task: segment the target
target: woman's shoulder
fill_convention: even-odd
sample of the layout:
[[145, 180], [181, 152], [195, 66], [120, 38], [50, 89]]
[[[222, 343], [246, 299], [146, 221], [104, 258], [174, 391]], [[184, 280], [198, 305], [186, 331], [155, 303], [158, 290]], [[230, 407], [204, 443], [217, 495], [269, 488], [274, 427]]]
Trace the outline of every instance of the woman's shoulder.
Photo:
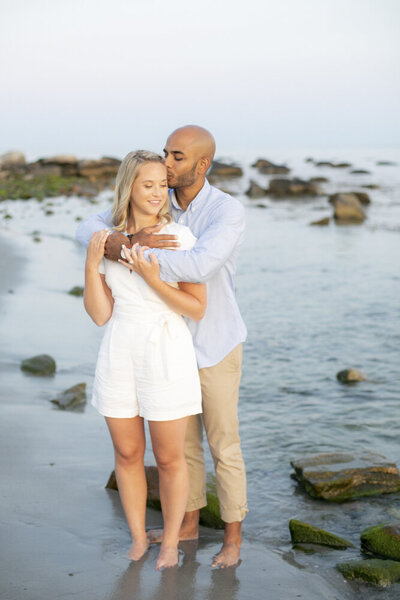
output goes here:
[[180, 243], [179, 250], [189, 250], [193, 247], [197, 240], [197, 239], [193, 234], [189, 227], [176, 223], [172, 221], [166, 224], [158, 233], [163, 234], [170, 234], [177, 235]]

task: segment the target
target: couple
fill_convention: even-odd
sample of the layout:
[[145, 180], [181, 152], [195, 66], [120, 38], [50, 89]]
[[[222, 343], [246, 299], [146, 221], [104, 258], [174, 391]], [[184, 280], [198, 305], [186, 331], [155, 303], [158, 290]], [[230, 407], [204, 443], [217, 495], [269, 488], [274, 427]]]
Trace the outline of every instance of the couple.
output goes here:
[[[115, 450], [116, 472], [121, 499], [133, 540], [128, 556], [137, 561], [147, 549], [149, 542], [162, 541], [156, 568], [174, 566], [178, 560], [177, 545], [179, 540], [197, 539], [198, 535], [199, 509], [206, 505], [206, 488], [202, 438], [204, 425], [215, 466], [218, 496], [225, 527], [223, 546], [211, 563], [215, 568], [236, 565], [240, 556], [241, 524], [247, 511], [245, 473], [238, 432], [237, 404], [241, 370], [241, 345], [247, 333], [235, 300], [234, 287], [235, 262], [244, 231], [244, 209], [240, 202], [210, 185], [205, 177], [215, 153], [215, 142], [210, 133], [201, 127], [187, 126], [174, 131], [167, 140], [164, 159], [152, 153], [134, 152], [125, 157], [118, 172], [113, 209], [90, 218], [78, 227], [77, 239], [88, 247], [85, 274], [85, 308], [98, 325], [108, 323], [99, 354], [94, 387], [93, 403], [106, 418]], [[165, 530], [145, 533], [146, 482], [143, 465], [144, 439], [143, 418], [148, 419], [153, 449], [160, 474], [160, 492]], [[112, 233], [104, 227], [114, 227]], [[180, 314], [186, 317], [186, 326]]]

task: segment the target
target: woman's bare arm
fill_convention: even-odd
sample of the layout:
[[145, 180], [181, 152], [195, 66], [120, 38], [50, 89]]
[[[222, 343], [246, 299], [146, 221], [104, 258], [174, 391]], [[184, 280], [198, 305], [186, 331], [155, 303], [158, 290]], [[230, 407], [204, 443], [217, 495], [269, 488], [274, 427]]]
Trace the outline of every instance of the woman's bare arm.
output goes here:
[[85, 269], [84, 305], [87, 312], [95, 323], [99, 326], [103, 326], [110, 318], [112, 313], [114, 301], [110, 290], [105, 281], [105, 277], [98, 272], [99, 264], [104, 255], [104, 247], [108, 232], [102, 231], [93, 234], [90, 241], [88, 248]]

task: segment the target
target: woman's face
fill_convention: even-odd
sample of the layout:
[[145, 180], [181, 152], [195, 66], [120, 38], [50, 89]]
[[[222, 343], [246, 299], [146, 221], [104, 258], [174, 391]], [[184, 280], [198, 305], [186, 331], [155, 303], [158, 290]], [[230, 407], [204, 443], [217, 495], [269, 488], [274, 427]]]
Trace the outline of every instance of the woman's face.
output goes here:
[[168, 188], [166, 167], [162, 163], [154, 162], [149, 162], [142, 165], [132, 187], [131, 194], [131, 205], [134, 212], [138, 212], [145, 215], [152, 215], [157, 216], [168, 198]]

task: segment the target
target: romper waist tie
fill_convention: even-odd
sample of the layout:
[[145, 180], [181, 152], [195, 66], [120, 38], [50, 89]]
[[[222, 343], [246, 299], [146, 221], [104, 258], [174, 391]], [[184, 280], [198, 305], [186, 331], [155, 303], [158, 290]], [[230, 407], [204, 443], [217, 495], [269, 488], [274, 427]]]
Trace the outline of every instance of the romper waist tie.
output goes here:
[[174, 348], [172, 342], [182, 336], [182, 324], [181, 319], [176, 313], [165, 313], [160, 315], [152, 328], [148, 339], [149, 345], [149, 353], [151, 360], [151, 366], [152, 376], [158, 379], [171, 380], [175, 379], [179, 374], [180, 365]]

